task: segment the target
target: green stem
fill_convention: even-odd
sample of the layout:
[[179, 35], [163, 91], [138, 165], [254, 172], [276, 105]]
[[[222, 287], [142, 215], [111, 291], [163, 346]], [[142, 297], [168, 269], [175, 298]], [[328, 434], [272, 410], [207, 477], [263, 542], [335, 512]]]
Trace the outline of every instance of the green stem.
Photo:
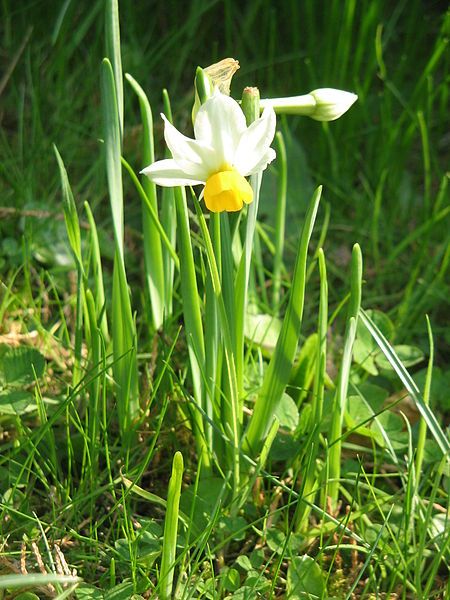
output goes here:
[[276, 137], [278, 152], [277, 154], [279, 170], [278, 187], [276, 215], [275, 236], [275, 248], [273, 268], [273, 310], [278, 311], [280, 301], [281, 279], [285, 231], [286, 208], [287, 186], [287, 162], [286, 149], [282, 133], [277, 131]]
[[[253, 202], [248, 207], [244, 248], [241, 257], [236, 275], [235, 284], [235, 303], [236, 307], [235, 322], [236, 342], [235, 349], [236, 371], [239, 398], [243, 398], [244, 344], [244, 326], [245, 316], [248, 300], [248, 293], [253, 243], [257, 215], [259, 203], [259, 193], [261, 182], [261, 172], [249, 178], [253, 190], [254, 196]], [[245, 88], [242, 97], [242, 109], [246, 118], [247, 126], [259, 117], [259, 91], [255, 88]]]
[[273, 108], [276, 113], [285, 114], [291, 114], [307, 116], [311, 116], [316, 111], [316, 102], [314, 98], [311, 94], [307, 94], [303, 95], [271, 99], [261, 99], [260, 106], [261, 110], [268, 107]]
[[233, 478], [233, 499], [237, 497], [240, 478], [240, 456], [239, 452], [240, 436], [240, 411], [235, 362], [230, 324], [223, 296], [220, 276], [212, 243], [203, 213], [196, 197], [193, 192], [192, 195], [204, 241], [206, 253], [213, 289], [217, 303], [224, 344], [225, 365], [227, 378], [224, 396], [225, 404], [225, 421], [224, 426], [226, 435], [231, 437], [232, 448], [231, 455]]

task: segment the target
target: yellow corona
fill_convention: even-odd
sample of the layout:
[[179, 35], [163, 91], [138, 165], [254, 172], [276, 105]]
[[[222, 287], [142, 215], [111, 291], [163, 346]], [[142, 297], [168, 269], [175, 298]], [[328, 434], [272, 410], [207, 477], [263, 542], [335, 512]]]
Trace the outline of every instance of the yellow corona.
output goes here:
[[244, 204], [248, 204], [252, 202], [253, 198], [253, 191], [247, 180], [234, 169], [227, 169], [214, 174], [207, 179], [204, 190], [204, 198], [206, 206], [211, 212], [222, 212], [224, 211], [233, 212], [241, 210]]

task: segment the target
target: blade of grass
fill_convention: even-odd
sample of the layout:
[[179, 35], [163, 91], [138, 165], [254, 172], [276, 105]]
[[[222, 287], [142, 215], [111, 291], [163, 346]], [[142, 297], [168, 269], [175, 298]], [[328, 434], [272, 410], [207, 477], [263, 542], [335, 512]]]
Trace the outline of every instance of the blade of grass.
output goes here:
[[175, 266], [178, 271], [180, 266], [179, 259], [173, 244], [169, 239], [158, 217], [157, 213], [150, 202], [141, 183], [138, 179], [131, 166], [122, 156], [121, 158], [121, 162], [130, 176], [142, 201], [146, 203], [147, 208], [164, 246]]
[[444, 456], [450, 454], [450, 443], [438, 422], [436, 417], [430, 408], [426, 404], [423, 399], [417, 386], [400, 360], [392, 347], [379, 329], [365, 311], [361, 309], [360, 316], [363, 323], [370, 333], [378, 345], [383, 354], [386, 358], [410, 395], [426, 423], [429, 430], [438, 444], [440, 449]]
[[78, 586], [78, 583], [58, 594], [54, 599], [55, 600], [64, 600], [67, 598], [74, 597], [71, 595], [73, 595]]
[[75, 576], [71, 576], [51, 574], [40, 574], [1, 575], [0, 577], [0, 589], [36, 587], [45, 586], [49, 584], [73, 584], [81, 582], [81, 578]]
[[353, 597], [353, 593], [357, 586], [361, 578], [369, 565], [376, 550], [383, 534], [387, 524], [390, 518], [394, 505], [392, 505], [388, 513], [383, 521], [376, 538], [370, 550], [364, 563], [346, 596], [345, 600], [349, 600]]

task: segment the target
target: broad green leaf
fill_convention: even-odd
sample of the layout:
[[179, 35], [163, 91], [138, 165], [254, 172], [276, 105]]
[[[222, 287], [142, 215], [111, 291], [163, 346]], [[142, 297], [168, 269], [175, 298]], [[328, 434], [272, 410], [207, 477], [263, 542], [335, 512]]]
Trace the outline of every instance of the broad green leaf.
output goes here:
[[[438, 367], [434, 366], [432, 376], [430, 396], [430, 402], [432, 406], [441, 411], [450, 411], [450, 395], [448, 392], [450, 388], [450, 370], [444, 371]], [[420, 390], [423, 390], [425, 385], [426, 373], [426, 368], [414, 374], [413, 378]]]
[[[267, 578], [263, 577], [259, 571], [255, 570], [252, 570], [247, 573], [247, 577], [245, 581], [246, 586], [250, 587], [253, 591], [253, 596], [250, 596], [250, 598], [260, 597], [263, 592], [269, 588], [270, 584]], [[257, 591], [260, 594], [256, 594]]]
[[42, 377], [45, 367], [45, 360], [43, 355], [36, 349], [24, 346], [20, 346], [15, 348], [5, 345], [0, 345], [0, 384], [11, 386], [20, 386], [29, 384], [34, 382], [36, 378]]
[[127, 581], [120, 584], [109, 590], [105, 593], [104, 600], [130, 600], [133, 596], [133, 584]]
[[132, 542], [132, 550], [130, 547], [130, 543], [128, 539], [123, 538], [116, 540], [114, 546], [116, 551], [122, 558], [128, 562], [135, 559], [139, 565], [146, 568], [150, 568], [161, 553], [162, 545], [162, 540], [157, 540], [145, 533]]
[[325, 591], [325, 580], [323, 572], [319, 565], [310, 556], [304, 555], [300, 557], [294, 557], [289, 565], [287, 575], [286, 598], [290, 600], [306, 600], [319, 599], [323, 598]]
[[224, 480], [217, 477], [208, 477], [201, 480], [196, 488], [192, 485], [181, 493], [180, 505], [185, 515], [192, 515], [192, 525], [196, 527], [199, 532], [206, 528], [214, 511], [215, 506], [224, 493]]
[[386, 444], [385, 435], [387, 433], [391, 442], [398, 433], [402, 432], [404, 423], [401, 417], [388, 409], [375, 416], [379, 409], [374, 409], [365, 398], [358, 396], [350, 396], [348, 399], [348, 410], [346, 416], [346, 424], [348, 429], [356, 429], [355, 433], [374, 438], [377, 443], [383, 448]]
[[254, 586], [249, 585], [245, 585], [238, 589], [231, 597], [234, 600], [254, 600], [258, 597], [255, 590]]
[[269, 456], [272, 461], [290, 461], [298, 454], [299, 446], [298, 442], [291, 433], [285, 435], [280, 431], [275, 438], [271, 448]]
[[276, 345], [281, 329], [282, 324], [280, 320], [272, 315], [262, 314], [246, 314], [244, 326], [244, 335], [251, 343], [262, 347], [263, 351], [270, 355], [273, 351]]
[[[353, 353], [354, 361], [362, 367], [367, 372], [373, 375], [378, 375], [378, 370], [375, 359], [380, 353], [379, 347], [362, 322], [358, 322], [356, 339], [354, 344]], [[394, 332], [394, 327], [388, 316], [377, 310], [367, 310], [367, 312], [383, 333], [388, 339], [392, 337]]]
[[387, 396], [387, 392], [381, 388], [372, 384], [365, 383], [358, 387], [359, 394], [353, 394], [348, 397], [345, 419], [347, 429], [357, 429], [356, 433], [371, 437], [375, 437], [378, 443], [383, 444], [383, 437], [379, 429], [374, 421], [374, 415], [382, 411], [383, 404]]
[[237, 569], [231, 568], [226, 571], [223, 577], [223, 582], [224, 588], [228, 591], [233, 592], [238, 590], [240, 586], [240, 575]]
[[279, 529], [272, 528], [267, 531], [266, 540], [268, 548], [273, 552], [277, 554], [281, 554], [283, 550], [286, 539], [285, 533]]
[[[423, 352], [417, 347], [406, 345], [395, 345], [393, 348], [397, 356], [404, 366], [405, 367], [410, 367], [422, 362], [425, 358]], [[380, 369], [393, 371], [390, 361], [381, 353], [375, 357], [375, 362]]]
[[252, 563], [247, 555], [241, 555], [237, 557], [235, 562], [239, 567], [245, 571], [249, 571], [254, 568], [253, 567]]
[[104, 600], [104, 593], [99, 589], [93, 586], [85, 584], [82, 584], [76, 589], [75, 594], [77, 600]]
[[247, 531], [249, 527], [245, 518], [241, 516], [226, 516], [221, 518], [218, 524], [219, 529], [222, 533], [224, 537], [231, 537], [233, 540], [238, 541], [245, 539], [247, 535]]
[[295, 430], [299, 422], [299, 412], [297, 406], [292, 398], [288, 394], [284, 393], [283, 394], [280, 401], [276, 408], [275, 412], [275, 416], [278, 418], [280, 426], [286, 428], [290, 430]]
[[4, 390], [0, 392], [0, 415], [20, 415], [37, 410], [34, 395], [30, 392], [22, 390]]

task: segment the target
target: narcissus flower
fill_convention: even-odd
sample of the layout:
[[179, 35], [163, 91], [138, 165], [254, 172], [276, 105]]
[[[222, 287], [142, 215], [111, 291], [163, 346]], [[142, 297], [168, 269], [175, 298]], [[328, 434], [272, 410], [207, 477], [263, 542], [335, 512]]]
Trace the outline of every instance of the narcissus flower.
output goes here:
[[190, 139], [182, 134], [162, 115], [165, 125], [164, 136], [173, 158], [157, 161], [141, 171], [159, 186], [178, 186], [204, 184], [203, 196], [207, 207], [211, 212], [236, 211], [253, 201], [253, 190], [245, 177], [263, 171], [276, 156], [275, 152], [270, 146], [274, 137], [276, 122], [275, 113], [271, 107], [264, 110], [263, 115], [247, 127], [245, 117], [238, 103], [228, 96], [221, 93], [216, 89], [213, 94], [199, 109], [194, 122], [195, 139]]

